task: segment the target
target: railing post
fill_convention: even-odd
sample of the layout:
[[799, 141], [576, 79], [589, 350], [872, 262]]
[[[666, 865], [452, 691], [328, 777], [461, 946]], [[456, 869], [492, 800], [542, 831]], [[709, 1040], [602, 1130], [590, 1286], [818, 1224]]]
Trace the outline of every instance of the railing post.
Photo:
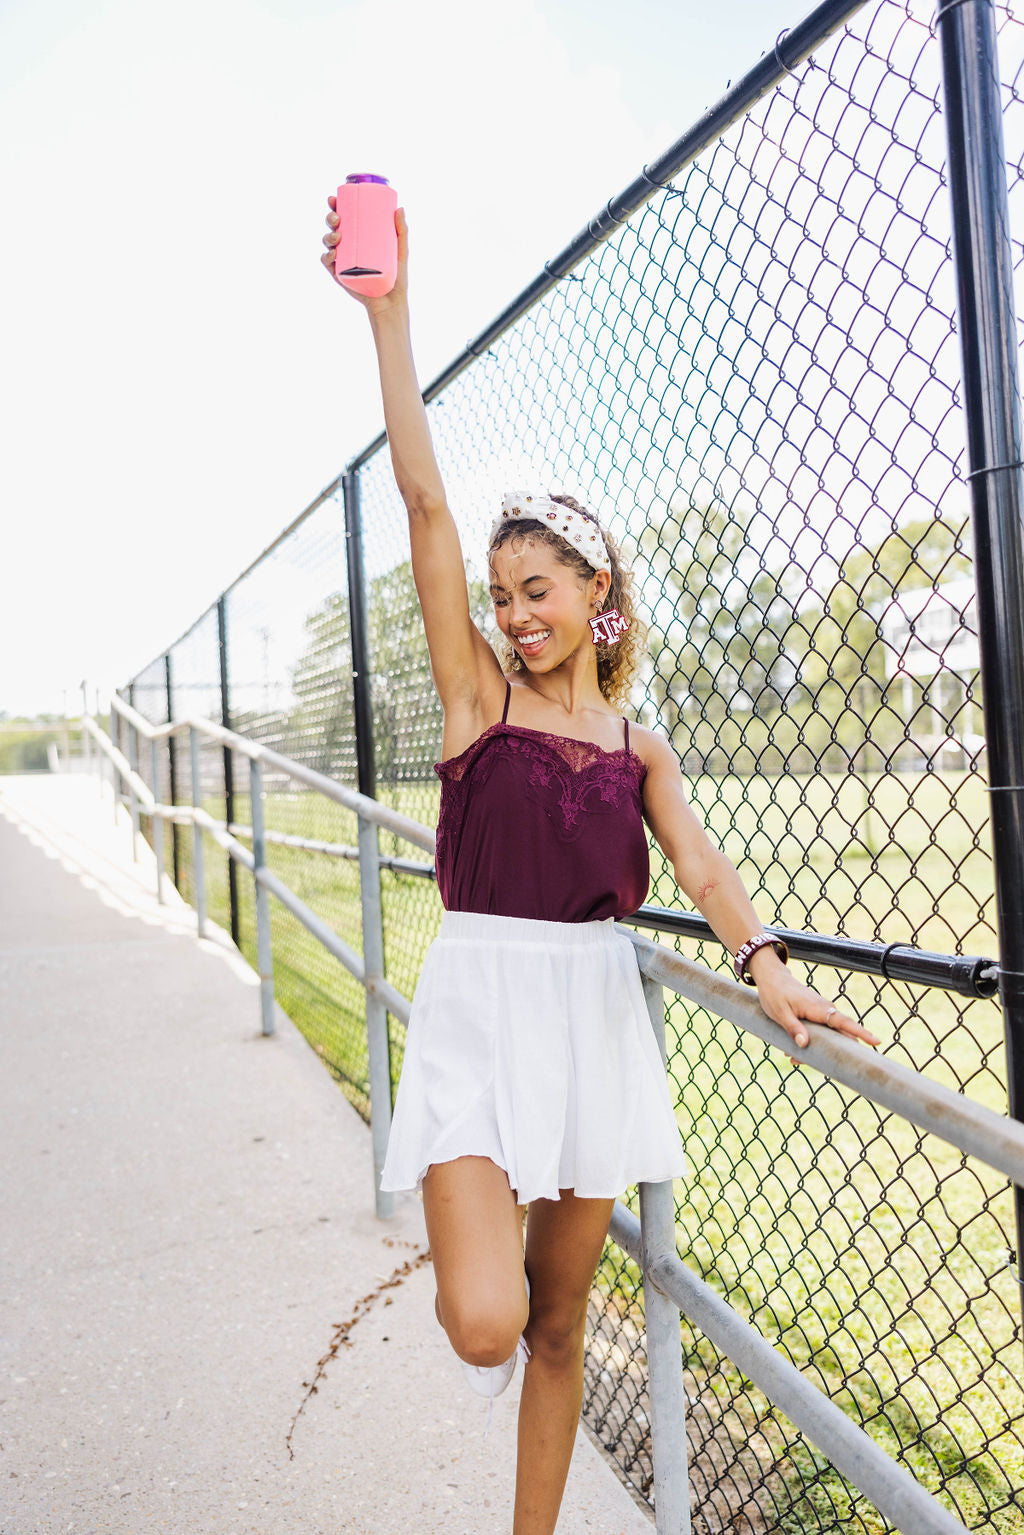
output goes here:
[[[647, 1279], [651, 1264], [666, 1253], [676, 1254], [675, 1206], [672, 1180], [639, 1185], [646, 1342], [654, 1480], [654, 1499], [657, 1535], [690, 1535], [691, 1529], [686, 1436], [686, 1413], [679, 1307]], [[663, 1062], [666, 1058], [663, 986], [643, 975], [643, 987], [651, 1023]]]
[[257, 939], [257, 951], [260, 985], [262, 1032], [265, 1037], [275, 1033], [272, 947], [269, 904], [269, 895], [259, 879], [266, 862], [266, 846], [263, 801], [262, 764], [255, 758], [250, 758], [250, 787]]
[[390, 1218], [394, 1213], [394, 1195], [379, 1188], [391, 1122], [391, 1073], [389, 1032], [386, 1006], [371, 991], [373, 981], [384, 977], [384, 955], [378, 833], [377, 825], [360, 814], [358, 821], [363, 953], [366, 992], [365, 999], [367, 1029], [375, 1212], [378, 1218]]
[[[156, 862], [156, 880], [158, 901], [163, 905], [164, 851], [165, 823], [163, 816], [153, 814], [152, 821], [153, 843]], [[151, 761], [153, 792], [157, 804], [161, 801], [159, 785], [159, 755], [157, 738], [152, 738], [151, 743]]]
[[[205, 937], [206, 925], [206, 902], [203, 833], [202, 827], [194, 820], [193, 825], [193, 871], [196, 901], [198, 937]], [[191, 767], [191, 796], [193, 808], [201, 808], [201, 797], [199, 743], [198, 735], [194, 727], [189, 726], [189, 736]]]

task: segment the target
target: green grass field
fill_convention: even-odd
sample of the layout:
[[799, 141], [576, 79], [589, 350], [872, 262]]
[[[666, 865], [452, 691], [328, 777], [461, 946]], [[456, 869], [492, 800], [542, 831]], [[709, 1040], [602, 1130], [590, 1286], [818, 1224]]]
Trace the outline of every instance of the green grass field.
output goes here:
[[[1013, 1491], [1024, 1486], [1024, 1398], [1020, 1383], [1019, 1290], [1007, 1266], [1013, 1212], [1006, 1182], [944, 1145], [741, 1035], [737, 1029], [674, 998], [668, 1011], [669, 1070], [692, 1170], [677, 1186], [680, 1252], [697, 1270], [928, 1486], [944, 1489], [944, 1499], [968, 1527], [1023, 1535], [1024, 1515]], [[992, 879], [983, 784], [963, 775], [904, 775], [866, 784], [849, 779], [697, 780], [691, 786], [693, 804], [738, 867], [764, 920], [827, 933], [993, 956]], [[1001, 1012], [995, 1004], [818, 968], [810, 982], [860, 1016], [882, 1039], [885, 1053], [1005, 1113]], [[859, 1527], [878, 1535], [888, 1526], [772, 1414], [758, 1392], [702, 1338], [683, 1328], [694, 1391], [732, 1424], [733, 1475], [785, 1489], [788, 1511], [770, 1526], [784, 1532], [833, 1527], [856, 1512]], [[360, 1111], [368, 1113], [362, 990], [283, 908], [272, 902], [276, 995]], [[387, 976], [409, 997], [442, 911], [433, 882], [383, 871]], [[361, 947], [358, 867], [354, 862], [271, 845], [272, 869], [354, 948]], [[274, 795], [266, 804], [269, 828], [354, 845], [355, 817], [313, 795]], [[608, 1304], [627, 1311], [641, 1307], [636, 1268], [610, 1246], [597, 1282]], [[438, 789], [430, 783], [390, 790], [386, 802], [427, 824], [436, 824]], [[209, 914], [227, 928], [227, 879], [220, 850], [206, 843]], [[651, 903], [686, 906], [655, 848]], [[243, 951], [256, 958], [251, 880], [239, 869]], [[724, 962], [719, 945], [678, 947], [714, 966]], [[382, 832], [381, 851], [426, 857]], [[404, 1030], [392, 1023], [393, 1073], [397, 1079]], [[180, 838], [189, 892], [191, 842]], [[236, 818], [248, 819], [248, 804], [238, 796]]]

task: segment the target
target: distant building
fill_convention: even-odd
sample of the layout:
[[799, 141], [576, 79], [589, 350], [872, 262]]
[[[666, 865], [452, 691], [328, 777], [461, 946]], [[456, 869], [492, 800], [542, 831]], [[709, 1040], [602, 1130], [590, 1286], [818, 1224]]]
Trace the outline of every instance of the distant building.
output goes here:
[[[984, 736], [975, 732], [975, 723], [981, 723], [973, 696], [977, 691], [980, 663], [975, 586], [969, 575], [936, 586], [902, 590], [878, 614], [887, 678], [903, 680], [903, 718], [914, 723], [909, 734], [926, 756], [950, 748], [973, 760], [985, 745]], [[919, 713], [922, 703], [932, 710], [934, 730], [918, 728], [926, 723]]]

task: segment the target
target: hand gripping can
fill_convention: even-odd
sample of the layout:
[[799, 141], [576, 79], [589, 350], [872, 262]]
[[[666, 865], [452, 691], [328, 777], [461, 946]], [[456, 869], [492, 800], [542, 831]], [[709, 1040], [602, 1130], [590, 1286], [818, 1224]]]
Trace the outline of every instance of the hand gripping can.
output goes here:
[[395, 225], [397, 194], [384, 177], [370, 174], [352, 174], [337, 190], [338, 239], [335, 249], [335, 275], [344, 286], [366, 296], [383, 296], [391, 290], [397, 278], [397, 236]]

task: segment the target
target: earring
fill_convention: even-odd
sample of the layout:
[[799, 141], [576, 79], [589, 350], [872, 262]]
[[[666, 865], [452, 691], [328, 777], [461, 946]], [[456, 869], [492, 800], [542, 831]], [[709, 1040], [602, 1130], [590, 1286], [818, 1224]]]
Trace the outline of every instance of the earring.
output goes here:
[[629, 621], [622, 616], [617, 609], [612, 608], [588, 620], [592, 630], [593, 642], [596, 645], [603, 643], [611, 644], [616, 642], [630, 626]]

